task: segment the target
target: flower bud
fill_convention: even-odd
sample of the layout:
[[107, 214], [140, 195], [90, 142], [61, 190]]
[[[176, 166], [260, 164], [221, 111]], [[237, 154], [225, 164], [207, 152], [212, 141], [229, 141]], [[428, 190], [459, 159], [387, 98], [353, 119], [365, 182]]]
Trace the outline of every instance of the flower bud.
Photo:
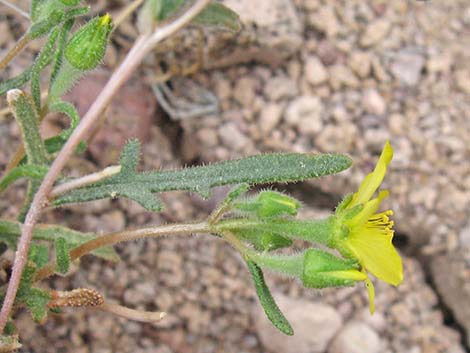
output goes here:
[[238, 203], [235, 207], [240, 210], [255, 213], [258, 218], [269, 218], [287, 215], [295, 216], [301, 205], [296, 199], [275, 191], [261, 191], [258, 196], [253, 199]]
[[342, 259], [331, 254], [317, 249], [310, 249], [305, 252], [303, 266], [302, 281], [305, 287], [316, 288], [351, 286], [355, 284], [358, 281], [362, 281], [367, 279], [367, 275], [357, 269], [358, 267], [355, 261]]
[[290, 246], [293, 242], [292, 240], [284, 237], [278, 234], [272, 232], [255, 230], [237, 230], [233, 232], [243, 239], [249, 242], [254, 246], [256, 250], [261, 251], [272, 251], [278, 249], [284, 248]]
[[95, 18], [90, 21], [75, 33], [67, 44], [65, 50], [64, 54], [69, 63], [78, 70], [84, 71], [93, 69], [99, 65], [103, 58], [106, 50], [107, 40], [112, 28], [111, 17], [107, 14], [103, 16]]

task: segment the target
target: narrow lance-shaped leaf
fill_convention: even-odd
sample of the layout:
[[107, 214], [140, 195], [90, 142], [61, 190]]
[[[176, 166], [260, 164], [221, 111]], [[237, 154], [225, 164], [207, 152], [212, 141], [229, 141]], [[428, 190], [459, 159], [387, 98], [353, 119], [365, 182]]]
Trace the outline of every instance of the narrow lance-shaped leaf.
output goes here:
[[8, 104], [13, 114], [21, 129], [22, 137], [25, 147], [26, 154], [28, 158], [28, 163], [31, 164], [43, 165], [47, 163], [47, 156], [44, 144], [39, 133], [39, 118], [34, 104], [30, 96], [23, 92], [17, 89], [9, 91], [7, 96]]
[[31, 77], [32, 68], [32, 67], [28, 68], [20, 74], [14, 77], [0, 82], [0, 96], [4, 95], [6, 92], [12, 89], [18, 88], [22, 86], [27, 82], [29, 81]]
[[281, 311], [275, 302], [268, 287], [267, 287], [265, 282], [263, 273], [261, 269], [257, 266], [255, 262], [248, 260], [247, 263], [248, 267], [253, 280], [256, 291], [261, 304], [268, 318], [272, 323], [278, 329], [285, 334], [291, 336], [294, 334], [292, 327]]
[[61, 274], [65, 274], [69, 271], [70, 263], [70, 257], [69, 252], [66, 241], [64, 238], [60, 237], [55, 240], [54, 247], [55, 245], [56, 265], [57, 263], [56, 270]]
[[68, 37], [68, 35], [74, 23], [74, 19], [70, 19], [63, 24], [57, 41], [57, 47], [54, 55], [53, 64], [50, 81], [51, 83], [54, 82], [58, 74], [63, 61], [63, 56], [64, 50]]
[[[92, 233], [85, 233], [73, 230], [65, 227], [54, 225], [48, 225], [40, 224], [35, 227], [33, 231], [33, 241], [42, 241], [55, 242], [56, 239], [61, 238], [65, 239], [68, 248], [71, 249], [97, 237]], [[21, 233], [21, 223], [3, 220], [0, 220], [0, 242], [5, 243], [14, 250]], [[119, 261], [119, 257], [112, 247], [104, 247], [91, 252], [94, 255], [110, 261]]]
[[48, 171], [48, 167], [46, 166], [31, 164], [21, 165], [11, 170], [0, 182], [0, 192], [4, 190], [11, 184], [20, 178], [25, 177], [37, 179], [42, 179]]
[[60, 28], [56, 28], [52, 30], [46, 43], [37, 57], [35, 61], [32, 69], [31, 80], [31, 94], [37, 110], [39, 111], [41, 107], [40, 100], [41, 102], [40, 76], [45, 67], [50, 63], [53, 57], [54, 50], [56, 41], [58, 36], [60, 32]]
[[292, 153], [283, 153], [265, 154], [203, 166], [187, 168], [180, 170], [137, 173], [136, 169], [141, 147], [135, 139], [127, 144], [121, 156], [121, 173], [92, 185], [74, 190], [57, 198], [53, 204], [58, 205], [88, 201], [109, 197], [126, 197], [139, 203], [148, 210], [156, 211], [162, 209], [162, 204], [154, 197], [153, 193], [157, 193], [178, 190], [185, 190], [195, 192], [204, 197], [210, 196], [210, 189], [216, 186], [246, 183], [250, 185], [281, 182], [295, 182], [337, 173], [347, 168], [352, 164], [349, 157], [338, 154], [324, 154], [320, 155]]

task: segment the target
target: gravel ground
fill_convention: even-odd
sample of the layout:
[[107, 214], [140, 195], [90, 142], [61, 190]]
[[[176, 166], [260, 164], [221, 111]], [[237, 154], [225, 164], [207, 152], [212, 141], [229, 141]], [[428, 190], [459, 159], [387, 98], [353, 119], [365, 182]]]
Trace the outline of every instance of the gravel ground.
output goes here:
[[[71, 169], [77, 175], [111, 163], [122, 142], [135, 135], [145, 140], [143, 169], [170, 168], [195, 162], [208, 162], [268, 151], [347, 152], [356, 163], [345, 173], [288, 189], [305, 202], [304, 217], [328, 214], [342, 195], [353, 191], [374, 164], [385, 140], [390, 139], [396, 153], [385, 183], [392, 193], [387, 205], [393, 209], [400, 249], [404, 257], [405, 281], [397, 288], [377, 282], [376, 315], [370, 316], [364, 287], [317, 291], [303, 289], [299, 283], [268, 275], [268, 283], [297, 334], [289, 339], [273, 331], [261, 312], [244, 263], [226, 243], [203, 236], [183, 240], [167, 239], [134, 243], [117, 247], [124, 261], [116, 265], [89, 258], [82, 261], [81, 269], [69, 279], [57, 278], [50, 283], [53, 288], [91, 287], [102, 291], [108, 298], [138, 309], [166, 311], [170, 313], [157, 327], [116, 318], [97, 311], [70, 311], [50, 319], [44, 326], [34, 327], [25, 312], [18, 316], [26, 352], [131, 352], [182, 353], [186, 352], [357, 353], [458, 353], [470, 350], [470, 256], [469, 200], [470, 156], [470, 8], [466, 1], [364, 1], [276, 0], [267, 6], [226, 0], [241, 14], [246, 27], [236, 40], [241, 44], [218, 52], [214, 33], [208, 35], [205, 67], [212, 67], [187, 80], [173, 81], [173, 89], [192, 83], [215, 94], [221, 111], [173, 122], [160, 111], [143, 79], [132, 81], [108, 113], [111, 127], [96, 136], [87, 159], [74, 158]], [[46, 221], [65, 223], [76, 229], [104, 232], [142, 225], [204, 218], [225, 190], [217, 190], [212, 200], [204, 201], [181, 192], [163, 195], [168, 208], [161, 215], [150, 214], [131, 202], [96, 202], [86, 207], [76, 206], [47, 214]], [[0, 119], [0, 168], [5, 165], [20, 134], [10, 119]], [[104, 63], [112, 69], [135, 34], [130, 24], [122, 26]], [[22, 21], [12, 14], [0, 15], [0, 48], [5, 48], [21, 31]], [[85, 92], [94, 92], [90, 87], [108, 74], [104, 70], [79, 86], [70, 94], [80, 108], [86, 109]], [[17, 208], [11, 201], [22, 199], [17, 189], [10, 190], [0, 201], [0, 213], [13, 218]], [[32, 47], [9, 69], [12, 75], [25, 65], [36, 48]], [[58, 119], [50, 119], [46, 128], [53, 131]], [[137, 116], [139, 129], [128, 131]]]

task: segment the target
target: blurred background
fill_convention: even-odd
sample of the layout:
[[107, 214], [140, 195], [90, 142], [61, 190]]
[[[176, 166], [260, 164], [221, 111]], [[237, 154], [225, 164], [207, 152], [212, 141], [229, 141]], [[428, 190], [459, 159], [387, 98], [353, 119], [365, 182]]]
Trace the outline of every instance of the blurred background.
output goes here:
[[[470, 3], [465, 0], [368, 0], [223, 0], [225, 4], [240, 14], [244, 29], [236, 35], [219, 31], [187, 29], [155, 51], [116, 97], [106, 113], [107, 123], [95, 133], [86, 153], [71, 160], [68, 175], [82, 175], [115, 163], [125, 140], [137, 136], [144, 142], [142, 169], [165, 169], [211, 162], [271, 151], [338, 152], [350, 154], [355, 164], [346, 172], [311, 182], [274, 186], [299, 198], [305, 204], [300, 217], [327, 216], [344, 195], [355, 191], [364, 176], [372, 169], [387, 138], [396, 152], [383, 186], [391, 192], [384, 206], [395, 210], [395, 243], [403, 256], [406, 278], [398, 288], [376, 281], [376, 314], [370, 315], [364, 286], [319, 291], [302, 289], [302, 284], [267, 273], [267, 282], [297, 334], [289, 338], [274, 330], [262, 313], [244, 263], [228, 244], [208, 236], [144, 241], [117, 246], [124, 262], [112, 264], [93, 258], [84, 258], [78, 271], [68, 279], [56, 278], [49, 283], [54, 289], [95, 288], [117, 303], [144, 310], [163, 310], [170, 314], [158, 325], [136, 323], [99, 312], [76, 310], [52, 317], [42, 326], [34, 326], [26, 312], [18, 314], [23, 352], [46, 352], [105, 353], [109, 352], [196, 353], [470, 353], [470, 147]], [[216, 189], [210, 201], [185, 193], [165, 193], [166, 210], [160, 214], [151, 214], [132, 202], [107, 200], [49, 211], [42, 220], [60, 223], [79, 230], [103, 233], [144, 225], [204, 219], [227, 190]], [[103, 66], [83, 79], [68, 95], [83, 114], [138, 36], [136, 16], [129, 16], [114, 33]], [[0, 3], [0, 57], [28, 28], [28, 20]], [[0, 171], [4, 169], [19, 142], [20, 133], [11, 115], [1, 113], [0, 120]], [[14, 219], [24, 195], [24, 185], [19, 183], [0, 198], [0, 215]], [[0, 80], [17, 74], [28, 66], [40, 45], [33, 43], [0, 75]], [[127, 1], [93, 1], [93, 13], [119, 14]], [[64, 124], [62, 117], [50, 116], [43, 124], [45, 134], [54, 135]], [[179, 75], [196, 62], [199, 67], [193, 75]], [[10, 1], [25, 10], [29, 2]], [[162, 84], [169, 69], [174, 77]], [[2, 96], [0, 109], [7, 107]]]

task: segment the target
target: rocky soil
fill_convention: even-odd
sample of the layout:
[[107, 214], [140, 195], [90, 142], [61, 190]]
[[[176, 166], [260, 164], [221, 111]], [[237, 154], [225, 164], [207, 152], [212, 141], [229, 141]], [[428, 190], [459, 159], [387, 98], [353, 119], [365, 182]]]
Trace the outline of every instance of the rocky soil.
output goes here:
[[[253, 2], [224, 0], [240, 13], [245, 29], [235, 38], [207, 33], [204, 70], [192, 77], [172, 81], [174, 91], [191, 84], [201, 91], [215, 95], [220, 110], [211, 114], [199, 113], [174, 121], [162, 110], [144, 79], [148, 72], [129, 83], [108, 113], [109, 127], [101, 130], [95, 137], [86, 158], [74, 158], [70, 172], [79, 175], [113, 163], [123, 141], [136, 135], [145, 141], [142, 169], [155, 169], [222, 160], [268, 151], [347, 152], [354, 160], [353, 168], [336, 176], [287, 188], [306, 204], [301, 217], [327, 215], [343, 195], [353, 192], [374, 164], [386, 139], [390, 139], [396, 154], [384, 184], [392, 193], [385, 206], [395, 210], [396, 240], [404, 259], [405, 279], [398, 289], [377, 281], [376, 314], [370, 316], [364, 287], [317, 291], [303, 289], [300, 284], [270, 275], [266, 276], [280, 306], [293, 325], [296, 335], [289, 339], [274, 330], [262, 313], [243, 262], [227, 244], [205, 236], [141, 242], [118, 246], [124, 262], [114, 265], [88, 257], [71, 279], [57, 278], [50, 283], [53, 288], [94, 287], [116, 302], [140, 309], [168, 311], [169, 315], [156, 326], [131, 322], [94, 311], [70, 311], [52, 318], [44, 326], [34, 327], [25, 312], [19, 316], [24, 352], [53, 352], [260, 353], [461, 353], [470, 351], [470, 207], [470, 6], [466, 0], [437, 1], [358, 1], [282, 0]], [[63, 223], [80, 230], [106, 232], [142, 225], [204, 218], [225, 193], [221, 188], [208, 202], [182, 192], [163, 195], [168, 206], [162, 214], [150, 214], [131, 202], [108, 201], [66, 208], [46, 215], [46, 221]], [[136, 35], [130, 21], [119, 28], [105, 62], [107, 68], [81, 83], [70, 95], [82, 111]], [[24, 20], [0, 5], [0, 51], [8, 47], [26, 26]], [[10, 117], [0, 117], [0, 167], [2, 171], [20, 136]], [[0, 198], [0, 214], [13, 218], [22, 194], [13, 189]], [[8, 74], [14, 74], [26, 66], [35, 50], [34, 44], [12, 65]], [[45, 131], [57, 129], [60, 118], [48, 119]], [[192, 108], [198, 110], [202, 102], [193, 102]]]

